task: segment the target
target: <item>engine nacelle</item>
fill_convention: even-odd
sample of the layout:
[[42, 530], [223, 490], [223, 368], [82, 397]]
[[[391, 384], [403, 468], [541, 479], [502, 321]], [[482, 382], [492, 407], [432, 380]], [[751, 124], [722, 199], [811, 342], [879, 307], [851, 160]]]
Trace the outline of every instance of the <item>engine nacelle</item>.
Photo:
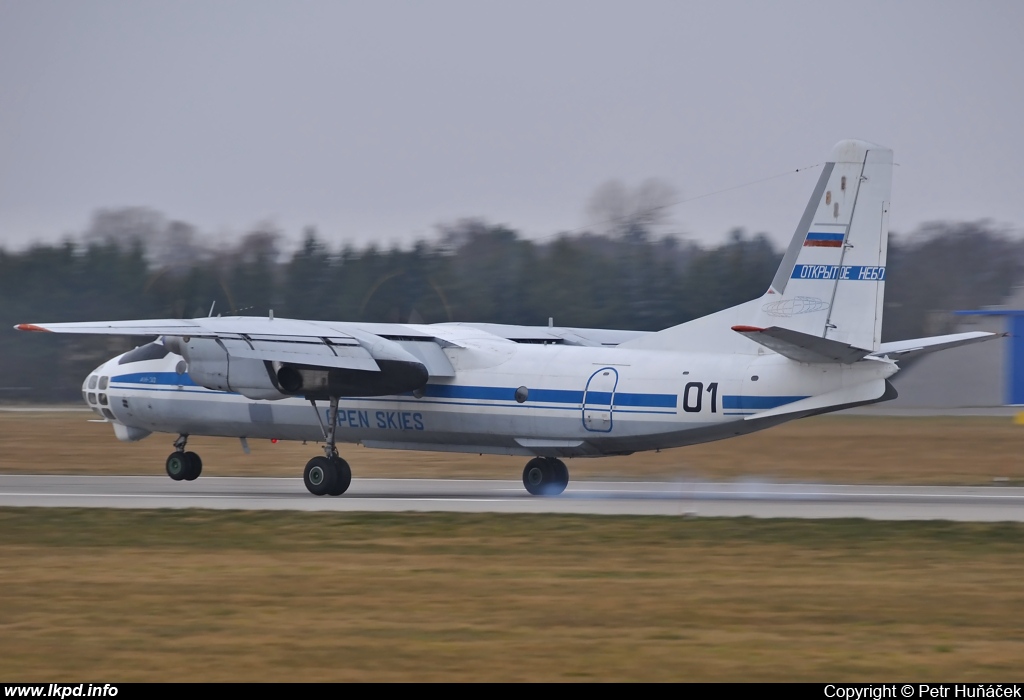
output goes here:
[[302, 396], [310, 399], [325, 400], [333, 396], [375, 396], [397, 394], [417, 390], [427, 383], [428, 371], [423, 363], [392, 341], [370, 335], [374, 342], [361, 342], [372, 355], [380, 371], [334, 368], [232, 356], [219, 340], [207, 338], [165, 338], [165, 344], [171, 351], [183, 356], [187, 361], [189, 374], [195, 382], [209, 389], [235, 392], [255, 400], [275, 400], [295, 396]]
[[236, 392], [253, 400], [279, 400], [289, 396], [278, 388], [274, 371], [269, 362], [253, 359], [231, 357], [221, 343], [214, 339], [206, 338], [165, 338], [165, 344], [171, 351], [183, 356], [188, 364], [188, 372], [193, 381], [209, 389]]
[[389, 360], [376, 360], [381, 371], [372, 371], [345, 369], [327, 369], [288, 364], [279, 365], [276, 372], [277, 383], [281, 390], [290, 395], [300, 395], [314, 399], [326, 399], [332, 396], [377, 396], [397, 394], [413, 391], [422, 387], [427, 383], [428, 371], [422, 363], [415, 361]]

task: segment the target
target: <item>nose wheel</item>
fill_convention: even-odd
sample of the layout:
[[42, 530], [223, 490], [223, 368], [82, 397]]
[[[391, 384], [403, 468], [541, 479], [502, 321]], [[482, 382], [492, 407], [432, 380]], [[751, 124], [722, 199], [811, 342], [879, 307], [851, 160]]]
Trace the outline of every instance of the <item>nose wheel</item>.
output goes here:
[[546, 496], [552, 496], [561, 494], [567, 486], [569, 481], [568, 467], [561, 460], [554, 458], [538, 457], [529, 461], [524, 469], [523, 476], [523, 482], [526, 489], [531, 495]]

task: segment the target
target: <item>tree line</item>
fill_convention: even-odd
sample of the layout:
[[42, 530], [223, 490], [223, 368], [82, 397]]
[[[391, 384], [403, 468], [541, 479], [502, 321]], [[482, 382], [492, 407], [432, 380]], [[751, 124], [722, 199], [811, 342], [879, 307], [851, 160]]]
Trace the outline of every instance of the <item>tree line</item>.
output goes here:
[[[634, 221], [621, 230], [560, 235], [544, 241], [527, 240], [512, 228], [472, 218], [439, 228], [438, 237], [403, 248], [330, 246], [313, 227], [305, 230], [298, 248], [285, 254], [281, 232], [268, 225], [257, 226], [232, 244], [215, 246], [195, 228], [143, 208], [100, 211], [82, 236], [54, 245], [37, 245], [17, 253], [0, 249], [0, 352], [6, 372], [0, 383], [0, 401], [73, 401], [86, 374], [105, 359], [142, 341], [135, 339], [76, 336], [40, 337], [11, 330], [15, 323], [205, 316], [209, 314], [293, 317], [353, 321], [417, 322], [474, 321], [545, 326], [549, 317], [562, 326], [659, 330], [759, 296], [769, 283], [783, 255], [765, 237], [736, 230], [719, 246], [704, 246], [678, 237], [659, 235]], [[929, 224], [909, 235], [890, 237], [883, 336], [887, 340], [950, 332], [953, 322], [948, 311], [1001, 303], [1018, 281], [1024, 266], [1024, 243], [1014, 233], [987, 222]]]

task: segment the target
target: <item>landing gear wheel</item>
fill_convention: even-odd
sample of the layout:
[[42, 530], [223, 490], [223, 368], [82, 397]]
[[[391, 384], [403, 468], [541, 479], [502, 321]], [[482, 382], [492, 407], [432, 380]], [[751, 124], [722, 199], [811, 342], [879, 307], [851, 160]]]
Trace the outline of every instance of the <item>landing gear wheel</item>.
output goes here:
[[537, 457], [529, 461], [524, 469], [523, 476], [523, 482], [526, 489], [531, 495], [546, 495], [548, 486], [552, 480], [554, 475], [549, 461], [541, 457]]
[[194, 452], [185, 452], [184, 455], [187, 461], [188, 468], [184, 476], [184, 480], [192, 481], [198, 478], [202, 471], [202, 461], [199, 455]]
[[184, 452], [175, 451], [167, 458], [165, 466], [167, 474], [172, 480], [179, 481], [185, 478], [189, 474], [191, 461], [186, 457]]
[[553, 495], [561, 494], [565, 489], [569, 482], [569, 473], [565, 463], [558, 459], [551, 459], [553, 474], [554, 477], [552, 483]]
[[330, 397], [330, 407], [327, 413], [327, 421], [326, 426], [314, 399], [309, 399], [316, 415], [324, 438], [324, 456], [311, 459], [307, 464], [304, 471], [304, 482], [307, 488], [312, 494], [337, 496], [346, 492], [350, 485], [352, 476], [351, 469], [347, 462], [339, 456], [335, 444], [335, 435], [338, 422], [338, 397]]
[[531, 495], [553, 496], [561, 494], [567, 486], [569, 478], [568, 469], [562, 461], [557, 459], [537, 457], [529, 461], [523, 471], [523, 482], [526, 489]]
[[348, 463], [339, 456], [335, 455], [331, 460], [334, 473], [334, 482], [333, 486], [327, 493], [332, 496], [338, 496], [344, 493], [349, 488], [352, 478], [351, 469]]
[[306, 488], [313, 494], [319, 496], [330, 494], [336, 487], [336, 475], [339, 471], [328, 457], [315, 457], [306, 464], [303, 477]]

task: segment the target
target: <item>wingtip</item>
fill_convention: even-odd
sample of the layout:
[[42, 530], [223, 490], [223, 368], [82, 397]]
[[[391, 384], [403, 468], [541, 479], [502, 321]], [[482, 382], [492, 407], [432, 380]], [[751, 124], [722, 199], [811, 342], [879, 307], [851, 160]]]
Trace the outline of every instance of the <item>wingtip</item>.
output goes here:
[[50, 332], [49, 330], [43, 327], [39, 326], [35, 324], [18, 324], [14, 326], [15, 329], [20, 331], [39, 332]]

